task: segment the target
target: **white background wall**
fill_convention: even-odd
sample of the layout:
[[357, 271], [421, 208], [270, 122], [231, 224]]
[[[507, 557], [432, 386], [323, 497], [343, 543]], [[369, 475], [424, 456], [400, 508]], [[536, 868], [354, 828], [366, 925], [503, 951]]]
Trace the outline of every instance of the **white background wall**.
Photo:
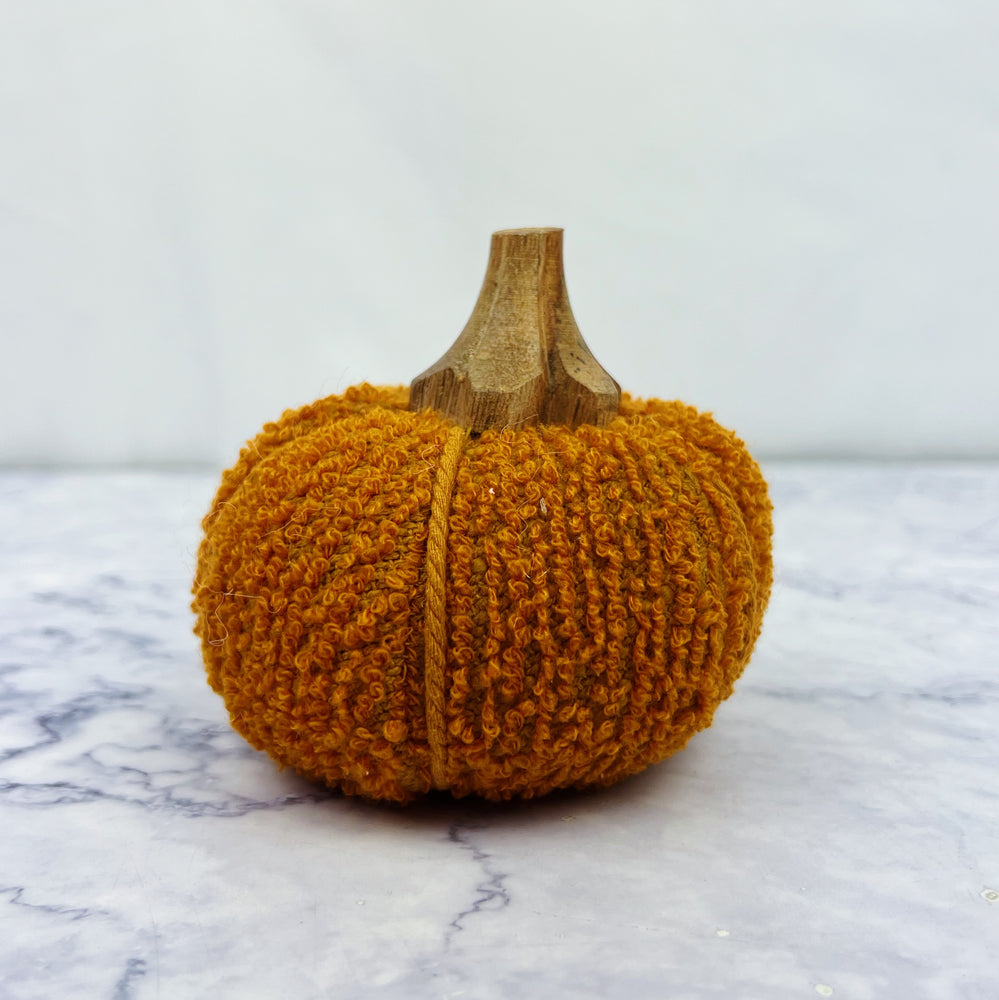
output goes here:
[[270, 0], [0, 0], [0, 463], [229, 462], [244, 439], [283, 410], [360, 381], [405, 382], [439, 356], [460, 331], [477, 295], [492, 229], [537, 225], [565, 226], [567, 278], [578, 322], [599, 360], [633, 393], [685, 398], [737, 429], [760, 456], [999, 456], [999, 5], [993, 0], [700, 0], [471, 2]]

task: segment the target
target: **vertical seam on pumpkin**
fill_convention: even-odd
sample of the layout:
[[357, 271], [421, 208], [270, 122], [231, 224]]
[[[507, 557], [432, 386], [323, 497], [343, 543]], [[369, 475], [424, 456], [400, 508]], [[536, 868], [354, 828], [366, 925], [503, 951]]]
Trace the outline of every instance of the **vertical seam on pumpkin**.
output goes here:
[[448, 435], [432, 489], [426, 556], [424, 630], [424, 663], [425, 709], [432, 781], [436, 789], [448, 788], [445, 710], [445, 678], [447, 631], [446, 624], [446, 548], [449, 516], [456, 474], [466, 435], [466, 428], [455, 426]]

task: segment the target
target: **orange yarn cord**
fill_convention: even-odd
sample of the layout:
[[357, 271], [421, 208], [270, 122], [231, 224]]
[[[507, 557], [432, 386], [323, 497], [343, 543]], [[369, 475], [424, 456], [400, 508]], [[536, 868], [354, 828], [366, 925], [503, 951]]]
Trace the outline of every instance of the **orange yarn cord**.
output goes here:
[[464, 427], [454, 427], [448, 435], [433, 486], [426, 555], [425, 611], [424, 634], [426, 722], [433, 786], [442, 790], [448, 788], [445, 719], [445, 702], [444, 685], [447, 635], [445, 586], [448, 519], [456, 474], [466, 435]]

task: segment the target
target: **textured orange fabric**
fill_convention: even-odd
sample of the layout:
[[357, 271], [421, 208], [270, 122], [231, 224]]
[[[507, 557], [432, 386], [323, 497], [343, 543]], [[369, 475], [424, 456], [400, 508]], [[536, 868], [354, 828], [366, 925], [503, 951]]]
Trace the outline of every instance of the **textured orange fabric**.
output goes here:
[[[536, 796], [559, 787], [606, 786], [675, 752], [706, 725], [745, 667], [760, 629], [771, 586], [771, 506], [761, 472], [737, 437], [684, 403], [625, 398], [618, 417], [605, 428], [544, 426], [464, 437], [446, 527], [442, 781], [457, 795]], [[434, 786], [424, 680], [425, 562], [434, 478], [453, 424], [432, 411], [407, 412], [408, 389], [360, 386], [284, 415], [250, 442], [224, 477], [204, 526], [193, 604], [211, 686], [224, 697], [234, 726], [255, 746], [285, 764], [350, 793], [405, 802]]]

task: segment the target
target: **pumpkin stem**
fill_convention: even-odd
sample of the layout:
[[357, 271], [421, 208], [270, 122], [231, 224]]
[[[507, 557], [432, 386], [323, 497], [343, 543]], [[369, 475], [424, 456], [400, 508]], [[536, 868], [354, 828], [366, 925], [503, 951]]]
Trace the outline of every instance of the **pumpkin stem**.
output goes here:
[[488, 265], [479, 297], [467, 325], [445, 355], [411, 382], [410, 409], [431, 407], [475, 433], [485, 430], [528, 426], [539, 422], [575, 426], [588, 423], [604, 425], [617, 414], [621, 388], [592, 356], [576, 324], [566, 290], [562, 259], [563, 231], [559, 228], [501, 230], [493, 234]]

